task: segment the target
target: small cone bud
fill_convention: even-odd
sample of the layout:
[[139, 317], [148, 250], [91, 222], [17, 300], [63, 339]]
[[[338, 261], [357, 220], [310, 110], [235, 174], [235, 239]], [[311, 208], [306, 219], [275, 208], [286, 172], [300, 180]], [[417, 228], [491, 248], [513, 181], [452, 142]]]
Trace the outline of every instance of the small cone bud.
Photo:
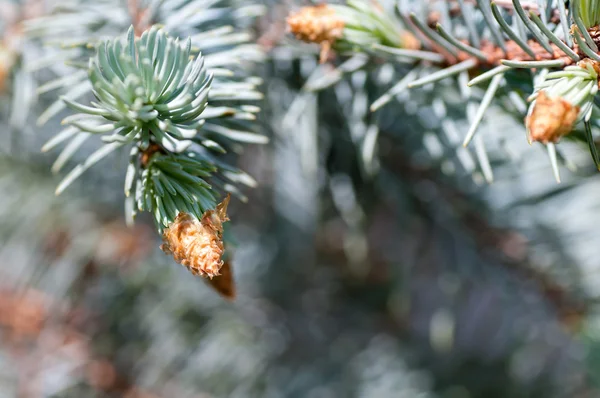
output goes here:
[[223, 265], [221, 269], [220, 275], [208, 280], [207, 279], [207, 283], [222, 296], [227, 299], [231, 300], [235, 299], [236, 295], [236, 289], [235, 282], [233, 276], [233, 269], [231, 265], [231, 261], [226, 260]]
[[206, 211], [200, 221], [188, 213], [180, 213], [164, 232], [161, 248], [166, 254], [172, 254], [176, 262], [180, 263], [190, 270], [194, 275], [211, 278], [218, 276], [223, 265], [222, 257], [224, 250], [222, 238], [223, 228], [222, 223], [229, 220], [226, 214], [227, 207], [230, 198], [229, 194], [215, 209]]
[[334, 9], [325, 4], [315, 6], [305, 7], [292, 14], [286, 19], [291, 32], [295, 35], [297, 39], [307, 42], [317, 43], [321, 45], [321, 50], [320, 59], [322, 63], [327, 59], [328, 53], [335, 41], [342, 37], [344, 26], [344, 21], [336, 15]]
[[584, 58], [577, 63], [578, 66], [584, 69], [587, 69], [589, 65], [596, 73], [596, 74], [600, 75], [600, 63], [597, 61], [593, 60], [589, 58]]
[[561, 137], [571, 132], [579, 114], [579, 107], [573, 105], [562, 97], [551, 98], [542, 90], [538, 96], [531, 114], [526, 118], [526, 124], [530, 134], [531, 141], [537, 141], [546, 144], [551, 142], [554, 143], [559, 141]]

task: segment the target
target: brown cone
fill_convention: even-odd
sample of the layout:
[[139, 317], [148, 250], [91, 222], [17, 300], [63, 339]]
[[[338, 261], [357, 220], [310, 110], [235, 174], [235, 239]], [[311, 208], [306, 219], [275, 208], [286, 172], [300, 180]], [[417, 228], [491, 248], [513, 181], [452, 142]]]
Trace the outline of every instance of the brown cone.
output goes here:
[[206, 280], [209, 286], [210, 286], [222, 296], [227, 299], [233, 301], [236, 297], [236, 288], [235, 281], [233, 275], [233, 268], [230, 261], [226, 260], [223, 265], [220, 271], [220, 275], [214, 277]]
[[325, 4], [320, 5], [304, 7], [297, 12], [290, 15], [287, 19], [287, 23], [291, 32], [295, 35], [297, 39], [307, 42], [319, 43], [321, 46], [320, 62], [325, 62], [332, 47], [337, 40], [342, 37], [344, 26], [344, 21], [336, 15], [334, 9]]
[[187, 213], [179, 213], [176, 218], [163, 233], [163, 243], [160, 248], [167, 254], [172, 254], [176, 262], [182, 264], [195, 275], [211, 278], [218, 276], [223, 264], [222, 256], [224, 251], [222, 238], [223, 228], [222, 223], [229, 220], [226, 214], [227, 207], [230, 198], [229, 194], [215, 209], [206, 211], [200, 220]]
[[545, 91], [541, 91], [537, 98], [531, 115], [527, 117], [526, 123], [530, 133], [531, 140], [540, 142], [545, 144], [558, 142], [561, 137], [571, 132], [577, 119], [579, 112], [579, 107], [573, 105], [565, 99], [560, 97], [550, 98]]

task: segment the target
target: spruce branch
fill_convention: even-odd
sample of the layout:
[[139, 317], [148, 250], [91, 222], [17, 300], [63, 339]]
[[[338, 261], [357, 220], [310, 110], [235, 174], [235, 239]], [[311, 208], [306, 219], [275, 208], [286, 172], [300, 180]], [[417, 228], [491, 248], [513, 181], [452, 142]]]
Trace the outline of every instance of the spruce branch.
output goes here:
[[[98, 54], [90, 60], [89, 78], [97, 101], [87, 106], [62, 97], [66, 105], [77, 112], [62, 121], [69, 126], [44, 146], [46, 151], [65, 140], [72, 139], [63, 151], [54, 170], [58, 172], [84, 141], [95, 135], [101, 136], [102, 146], [82, 163], [75, 167], [58, 186], [57, 193], [61, 193], [86, 170], [118, 148], [125, 146], [131, 146], [130, 163], [126, 176], [125, 193], [128, 198], [135, 191], [135, 208], [129, 207], [128, 219], [132, 222], [137, 210], [153, 213], [159, 231], [174, 221], [180, 211], [200, 217], [215, 205], [213, 187], [205, 181], [220, 169], [209, 155], [209, 151], [223, 151], [222, 147], [201, 132], [206, 120], [236, 114], [234, 110], [214, 108], [212, 114], [205, 114], [213, 77], [206, 70], [203, 56], [191, 56], [191, 40], [182, 43], [171, 38], [161, 29], [154, 27], [146, 31], [136, 40], [132, 26], [125, 39], [108, 40], [98, 46]], [[235, 98], [235, 93], [222, 92], [214, 95], [218, 98], [229, 97]]]
[[[265, 8], [253, 3], [240, 7], [230, 1], [208, 2], [202, 1], [103, 0], [95, 3], [80, 1], [60, 3], [51, 14], [28, 21], [24, 25], [29, 39], [61, 46], [46, 59], [27, 66], [33, 70], [46, 68], [49, 64], [58, 76], [40, 87], [39, 94], [60, 90], [64, 94], [41, 114], [37, 124], [43, 124], [68, 107], [76, 112], [62, 121], [67, 127], [46, 143], [41, 150], [48, 151], [67, 141], [53, 168], [56, 173], [69, 162], [87, 140], [99, 136], [103, 145], [69, 173], [56, 190], [60, 193], [89, 168], [119, 148], [130, 147], [130, 160], [125, 183], [127, 220], [131, 223], [139, 210], [153, 213], [159, 232], [173, 221], [180, 210], [198, 217], [216, 204], [216, 190], [231, 192], [244, 199], [236, 184], [254, 185], [253, 180], [246, 174], [222, 161], [219, 156], [229, 151], [239, 152], [243, 143], [265, 143], [267, 138], [255, 132], [255, 120], [260, 108], [254, 104], [263, 97], [258, 88], [262, 81], [248, 73], [249, 66], [262, 60], [262, 52], [258, 46], [250, 43], [252, 36], [245, 28]], [[67, 63], [67, 68], [53, 68], [58, 59]], [[92, 93], [96, 100], [86, 104], [81, 101]], [[164, 182], [165, 178], [172, 179], [170, 184]], [[121, 38], [131, 25], [125, 39]], [[165, 191], [172, 201], [164, 198]]]
[[[160, 1], [141, 0], [126, 2], [118, 0], [104, 0], [97, 2], [78, 1], [59, 3], [51, 14], [24, 22], [24, 29], [31, 41], [39, 40], [44, 44], [60, 48], [43, 59], [35, 60], [26, 66], [31, 70], [50, 69], [59, 76], [42, 87], [38, 93], [59, 90], [70, 100], [77, 100], [91, 92], [86, 76], [79, 75], [78, 71], [87, 69], [90, 58], [95, 55], [99, 43], [106, 39], [123, 35], [132, 23], [136, 37], [154, 25], [162, 26], [174, 37], [191, 38], [191, 54], [196, 55], [201, 52], [205, 59], [207, 67], [214, 77], [213, 88], [222, 87], [230, 91], [239, 91], [238, 84], [245, 84], [245, 98], [251, 97], [249, 103], [262, 96], [256, 88], [260, 82], [248, 73], [249, 66], [263, 59], [263, 53], [258, 45], [251, 44], [252, 36], [247, 30], [247, 23], [262, 13], [264, 7], [252, 4], [236, 9], [230, 1], [219, 1], [208, 4], [201, 0], [183, 2], [174, 0]], [[232, 102], [225, 98], [215, 98], [221, 105], [225, 103], [236, 110], [230, 116], [250, 118], [249, 111], [243, 108], [242, 98], [238, 96]], [[57, 100], [38, 119], [38, 125], [42, 125], [65, 109], [64, 101]], [[222, 120], [218, 124], [231, 128], [231, 123]]]
[[[508, 97], [513, 101], [521, 97], [523, 74], [516, 74], [516, 69], [528, 69], [530, 74], [529, 86], [537, 93], [528, 99], [533, 102], [541, 90], [546, 90], [535, 113], [536, 101], [528, 108], [526, 125], [529, 139], [546, 144], [555, 173], [558, 167], [555, 144], [575, 129], [579, 121], [590, 122], [598, 87], [597, 65], [600, 61], [599, 3], [594, 0], [579, 0], [570, 2], [569, 10], [561, 0], [550, 8], [518, 0], [489, 2], [477, 0], [444, 3], [445, 12], [434, 11], [428, 2], [406, 1], [397, 3], [398, 18], [385, 20], [394, 26], [387, 31], [394, 31], [397, 38], [410, 34], [414, 40], [409, 48], [401, 41], [383, 43], [384, 36], [380, 28], [367, 18], [365, 24], [346, 17], [356, 10], [366, 12], [371, 2], [354, 0], [345, 5], [319, 6], [331, 9], [330, 18], [338, 18], [350, 25], [330, 39], [329, 46], [343, 54], [341, 43], [352, 41], [354, 37], [352, 30], [361, 29], [380, 41], [359, 42], [351, 48], [352, 53], [362, 52], [374, 59], [381, 58], [405, 67], [404, 73], [432, 66], [438, 70], [421, 77], [413, 76], [408, 82], [403, 79], [372, 105], [372, 111], [381, 108], [402, 90], [419, 88], [450, 78], [457, 78], [467, 72], [470, 77], [469, 85], [489, 83], [482, 99], [472, 98], [480, 102], [477, 113], [472, 117], [464, 142], [465, 147], [471, 142], [489, 106], [500, 97]], [[553, 122], [538, 116], [544, 113], [542, 103], [549, 105], [550, 97], [557, 108], [552, 112], [556, 115]], [[298, 26], [290, 26], [291, 31], [302, 40], [311, 41], [310, 37], [298, 32]], [[466, 30], [456, 28], [458, 20], [463, 20]], [[552, 70], [548, 82], [542, 77]], [[558, 83], [559, 76], [570, 83]], [[561, 91], [565, 84], [569, 84], [570, 90]], [[551, 84], [557, 84], [559, 89], [550, 89]], [[593, 158], [595, 151], [590, 143]], [[484, 22], [475, 25], [476, 20]], [[474, 2], [478, 9], [471, 7]]]
[[[186, 217], [192, 220], [206, 220], [217, 204], [216, 198], [223, 192], [231, 192], [244, 199], [236, 184], [254, 185], [252, 178], [219, 159], [220, 155], [242, 143], [265, 143], [266, 138], [253, 132], [253, 123], [260, 109], [251, 103], [262, 98], [256, 87], [261, 83], [259, 79], [245, 76], [238, 66], [244, 58], [258, 59], [253, 48], [243, 45], [250, 37], [226, 27], [196, 33], [182, 41], [167, 34], [165, 29], [154, 26], [146, 28], [138, 38], [135, 32], [141, 30], [149, 8], [140, 13], [137, 2], [129, 2], [129, 7], [137, 27], [132, 25], [125, 36], [97, 41], [87, 45], [78, 55], [83, 61], [91, 49], [95, 52], [88, 60], [87, 77], [78, 75], [75, 87], [60, 97], [63, 105], [76, 112], [61, 121], [67, 127], [44, 145], [44, 152], [68, 141], [52, 168], [54, 172], [60, 171], [87, 140], [94, 137], [100, 137], [101, 146], [71, 170], [57, 187], [58, 195], [86, 171], [120, 148], [129, 148], [130, 159], [125, 178], [125, 208], [127, 223], [132, 224], [139, 211], [152, 213], [158, 232], [175, 230], [176, 221]], [[205, 247], [213, 254], [198, 256], [195, 250], [165, 250], [197, 275], [217, 276], [224, 262], [219, 260], [223, 253], [222, 234], [214, 237], [216, 243]], [[61, 77], [41, 88], [46, 91], [73, 81]], [[55, 103], [42, 116], [43, 122], [58, 113], [63, 108]], [[90, 92], [96, 99], [86, 104], [75, 100]], [[193, 271], [210, 268], [210, 272]]]
[[369, 51], [376, 45], [395, 48], [414, 49], [418, 44], [417, 40], [408, 32], [398, 27], [398, 22], [387, 15], [383, 9], [376, 4], [372, 5], [360, 0], [349, 0], [347, 6], [323, 4], [311, 7], [305, 7], [289, 16], [287, 22], [291, 32], [300, 40], [317, 43], [321, 46], [320, 57], [321, 62], [325, 62], [331, 49], [342, 52], [351, 51]]

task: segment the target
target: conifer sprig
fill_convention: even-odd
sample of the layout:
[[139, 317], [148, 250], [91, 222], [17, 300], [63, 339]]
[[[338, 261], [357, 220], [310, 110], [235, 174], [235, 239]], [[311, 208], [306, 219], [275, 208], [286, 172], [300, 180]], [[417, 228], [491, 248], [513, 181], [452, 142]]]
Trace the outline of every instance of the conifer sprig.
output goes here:
[[[216, 188], [209, 181], [218, 173], [224, 181], [235, 181], [237, 173], [234, 168], [222, 167], [209, 152], [223, 152], [224, 148], [211, 138], [211, 133], [203, 130], [206, 120], [231, 115], [240, 116], [232, 109], [207, 108], [213, 75], [207, 71], [202, 54], [191, 56], [191, 39], [182, 43], [168, 36], [163, 29], [152, 27], [136, 39], [132, 26], [125, 37], [108, 40], [97, 46], [98, 52], [89, 62], [89, 79], [96, 100], [85, 105], [63, 97], [65, 105], [77, 112], [62, 121], [69, 126], [46, 144], [43, 149], [48, 150], [68, 140], [55, 165], [54, 171], [59, 171], [86, 140], [95, 135], [101, 136], [102, 146], [74, 168], [58, 186], [57, 193], [61, 193], [88, 169], [117, 149], [126, 146], [130, 146], [130, 161], [125, 180], [125, 187], [127, 219], [130, 223], [139, 211], [147, 211], [153, 214], [159, 232], [173, 222], [179, 213], [189, 213], [200, 219], [205, 212], [215, 206]], [[217, 98], [229, 97], [236, 99], [236, 93], [223, 90], [215, 94]], [[228, 139], [244, 141], [244, 132], [239, 132], [240, 137], [227, 135], [227, 131], [220, 131]], [[250, 109], [245, 112], [251, 114], [256, 110]]]
[[[44, 152], [66, 143], [52, 168], [57, 173], [70, 162], [88, 140], [100, 138], [102, 146], [74, 167], [57, 188], [59, 194], [91, 167], [119, 148], [130, 147], [130, 160], [125, 181], [127, 219], [130, 223], [140, 210], [153, 213], [159, 232], [173, 220], [179, 211], [198, 216], [215, 206], [219, 192], [229, 191], [244, 200], [237, 184], [254, 185], [253, 178], [218, 158], [228, 151], [240, 152], [243, 143], [266, 143], [266, 137], [256, 133], [256, 114], [261, 110], [256, 104], [262, 97], [259, 87], [261, 80], [251, 75], [249, 67], [263, 59], [262, 49], [253, 43], [248, 28], [252, 19], [263, 12], [264, 6], [254, 3], [240, 5], [234, 0], [203, 1], [153, 0], [130, 1], [106, 0], [95, 2], [78, 0], [58, 4], [51, 14], [24, 22], [25, 30], [30, 39], [59, 47], [48, 47], [48, 56], [27, 65], [30, 70], [47, 69], [58, 76], [39, 87], [38, 94], [61, 90], [63, 95], [40, 115], [37, 124], [43, 124], [68, 108], [77, 112], [62, 120], [67, 127], [43, 145]], [[87, 104], [90, 93], [96, 98]]]
[[[557, 158], [554, 146], [557, 141], [574, 129], [579, 121], [586, 122], [586, 131], [591, 132], [592, 112], [598, 110], [594, 102], [598, 86], [597, 66], [600, 61], [599, 3], [595, 0], [572, 0], [568, 9], [562, 0], [557, 1], [554, 6], [539, 4], [534, 9], [523, 6], [519, 0], [492, 2], [477, 0], [476, 7], [464, 1], [452, 5], [448, 2], [426, 2], [406, 0], [392, 3], [397, 7], [397, 18], [386, 20], [393, 26], [386, 30], [408, 33], [418, 41], [418, 45], [408, 48], [399, 41], [394, 44], [371, 43], [371, 48], [359, 45], [353, 47], [353, 52], [361, 52], [373, 57], [380, 57], [383, 52], [394, 57], [391, 61], [403, 66], [404, 73], [408, 80], [402, 79], [371, 106], [372, 111], [379, 109], [405, 90], [418, 88], [452, 78], [460, 85], [466, 74], [469, 86], [488, 83], [482, 97], [471, 90], [469, 102], [475, 101], [479, 103], [477, 111], [468, 117], [470, 125], [465, 135], [464, 146], [468, 145], [478, 131], [488, 109], [501, 96], [514, 103], [516, 109], [522, 109], [523, 72], [529, 73], [528, 89], [543, 90], [550, 96], [558, 96], [572, 107], [560, 115], [568, 118], [562, 123], [555, 122], [557, 130], [552, 133], [528, 135], [534, 141], [539, 141], [547, 145], [553, 169], [558, 170]], [[355, 10], [378, 9], [369, 1], [352, 0], [343, 5], [329, 6], [336, 11], [330, 18], [343, 18]], [[362, 24], [358, 21], [359, 25], [372, 36], [383, 38], [381, 26], [368, 22]], [[331, 45], [334, 50], [339, 43], [352, 39], [345, 29], [342, 35]], [[491, 170], [486, 156], [479, 156], [481, 169]], [[529, 107], [528, 132], [536, 118], [531, 118], [536, 102]], [[594, 143], [589, 142], [593, 157], [597, 158]], [[569, 91], [562, 92], [568, 79]], [[544, 80], [544, 76], [550, 71], [549, 80]], [[552, 89], [554, 84], [559, 84], [559, 88]], [[537, 94], [528, 98], [534, 100]]]

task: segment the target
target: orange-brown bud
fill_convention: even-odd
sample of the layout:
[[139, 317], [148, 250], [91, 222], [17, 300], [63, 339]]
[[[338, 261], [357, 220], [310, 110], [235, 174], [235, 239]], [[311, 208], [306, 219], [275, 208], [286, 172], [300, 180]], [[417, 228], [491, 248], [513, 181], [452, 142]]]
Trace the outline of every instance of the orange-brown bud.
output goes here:
[[295, 35], [297, 39], [309, 42], [317, 43], [321, 45], [321, 63], [326, 60], [328, 53], [335, 41], [342, 37], [344, 26], [344, 22], [341, 18], [337, 16], [334, 9], [325, 4], [315, 6], [303, 7], [297, 12], [292, 14], [286, 19], [291, 32]]
[[217, 276], [207, 281], [207, 283], [223, 297], [229, 300], [234, 300], [236, 296], [236, 288], [235, 281], [233, 275], [233, 268], [230, 260], [225, 260], [225, 261], [221, 269], [220, 275]]
[[571, 132], [577, 119], [580, 109], [561, 97], [550, 98], [544, 91], [540, 91], [531, 114], [526, 119], [526, 124], [530, 134], [531, 141], [537, 141], [546, 144], [551, 142], [554, 143], [559, 141], [561, 137]]
[[585, 58], [577, 62], [577, 67], [578, 66], [586, 70], [588, 66], [591, 66], [598, 75], [600, 75], [600, 63], [597, 61], [593, 60], [589, 58]]
[[180, 263], [190, 270], [193, 274], [211, 278], [220, 274], [223, 263], [222, 257], [224, 250], [222, 237], [223, 229], [222, 223], [229, 220], [226, 214], [227, 206], [231, 195], [227, 195], [223, 202], [217, 205], [216, 209], [206, 211], [200, 221], [188, 213], [179, 213], [175, 220], [163, 233], [163, 243], [160, 248], [167, 254], [172, 254], [176, 262]]

